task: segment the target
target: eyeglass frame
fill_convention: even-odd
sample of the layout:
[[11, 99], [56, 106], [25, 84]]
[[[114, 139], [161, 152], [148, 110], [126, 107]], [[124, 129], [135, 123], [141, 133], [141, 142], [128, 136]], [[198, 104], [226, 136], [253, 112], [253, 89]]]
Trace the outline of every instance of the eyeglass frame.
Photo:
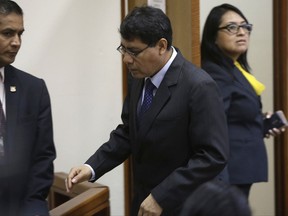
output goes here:
[[[219, 27], [218, 30], [226, 29], [228, 31], [233, 34], [237, 34], [239, 31], [241, 27], [245, 32], [250, 33], [253, 29], [253, 24], [247, 23], [246, 23], [239, 25], [235, 23], [231, 23], [227, 25], [222, 27]], [[231, 31], [232, 30], [228, 28], [231, 26], [237, 26], [237, 29], [234, 33], [233, 30]]]
[[126, 48], [121, 44], [120, 43], [119, 48], [118, 46], [116, 50], [118, 51], [123, 55], [126, 53], [133, 57], [136, 57], [145, 50], [150, 47], [152, 46], [148, 45], [145, 47], [145, 48], [138, 51], [133, 52]]

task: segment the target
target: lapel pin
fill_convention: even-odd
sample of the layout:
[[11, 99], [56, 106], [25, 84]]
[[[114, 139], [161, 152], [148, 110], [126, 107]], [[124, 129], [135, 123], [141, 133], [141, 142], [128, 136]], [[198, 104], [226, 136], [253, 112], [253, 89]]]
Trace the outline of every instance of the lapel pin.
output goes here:
[[16, 86], [10, 86], [10, 92], [16, 92]]

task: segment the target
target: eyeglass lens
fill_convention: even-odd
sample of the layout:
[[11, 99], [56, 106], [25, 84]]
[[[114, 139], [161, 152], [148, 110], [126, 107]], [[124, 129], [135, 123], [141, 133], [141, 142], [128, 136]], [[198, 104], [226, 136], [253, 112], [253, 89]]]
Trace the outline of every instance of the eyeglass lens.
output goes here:
[[252, 30], [252, 25], [250, 24], [244, 24], [240, 25], [234, 24], [229, 24], [231, 25], [227, 25], [226, 28], [229, 32], [234, 33], [238, 33], [241, 27], [246, 33], [253, 31]]

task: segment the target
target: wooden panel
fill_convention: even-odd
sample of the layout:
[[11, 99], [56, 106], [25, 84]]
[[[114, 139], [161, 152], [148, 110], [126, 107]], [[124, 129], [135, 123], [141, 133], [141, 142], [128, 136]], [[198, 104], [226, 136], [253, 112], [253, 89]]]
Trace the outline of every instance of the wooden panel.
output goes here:
[[167, 0], [166, 3], [166, 13], [169, 18], [170, 18], [173, 29], [173, 45], [181, 50], [181, 52], [188, 60], [192, 61], [192, 20], [188, 18], [191, 17], [192, 11], [191, 0], [183, 0], [179, 1], [171, 0]]
[[199, 0], [192, 0], [191, 3], [191, 23], [192, 32], [191, 30], [192, 38], [192, 57], [191, 62], [200, 67], [201, 63], [200, 46], [200, 9]]
[[173, 29], [173, 45], [181, 50], [181, 52], [188, 60], [192, 62], [198, 66], [200, 65], [200, 48], [199, 19], [199, 1], [187, 0], [176, 1], [174, 0], [166, 0], [166, 15], [170, 18]]
[[139, 6], [147, 5], [147, 0], [128, 0], [128, 11], [129, 11], [134, 8], [134, 7]]
[[[78, 195], [72, 199], [51, 210], [49, 212], [51, 216], [85, 216], [109, 216], [110, 214], [108, 197], [109, 197], [108, 189], [106, 188], [91, 188], [86, 191]], [[58, 192], [53, 191], [56, 193]]]
[[[288, 89], [288, 35], [288, 4], [287, 0], [273, 0], [274, 14], [273, 22], [274, 26], [274, 92], [274, 110], [282, 109], [288, 115], [288, 95], [287, 97]], [[288, 149], [288, 136], [287, 132], [282, 135], [276, 138], [275, 139], [275, 176], [276, 206], [276, 215], [283, 216], [288, 216]]]
[[65, 181], [67, 174], [62, 172], [54, 174], [54, 181], [49, 193], [48, 200], [50, 211], [50, 216], [77, 216], [81, 215], [98, 216], [110, 216], [109, 192], [109, 188], [108, 187], [98, 183], [93, 183], [85, 182], [75, 185], [70, 193], [66, 192]]

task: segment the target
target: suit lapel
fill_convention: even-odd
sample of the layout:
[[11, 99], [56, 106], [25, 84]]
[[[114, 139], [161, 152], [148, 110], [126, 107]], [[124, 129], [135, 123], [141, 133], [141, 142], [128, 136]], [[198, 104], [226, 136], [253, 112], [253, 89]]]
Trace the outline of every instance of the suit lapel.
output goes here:
[[5, 87], [6, 107], [6, 114], [7, 134], [7, 141], [10, 152], [13, 147], [10, 145], [13, 143], [14, 135], [14, 131], [11, 129], [16, 128], [17, 120], [17, 104], [19, 101], [19, 87], [20, 87], [17, 83], [17, 81], [14, 70], [11, 66], [7, 66], [6, 68], [5, 66]]
[[133, 127], [130, 129], [133, 129], [133, 133], [131, 134], [137, 134], [138, 132], [138, 115], [137, 117], [138, 104], [143, 87], [144, 83], [144, 79], [135, 79], [132, 85], [131, 91], [131, 95], [130, 100], [131, 100], [129, 109], [131, 114], [131, 117], [129, 118], [133, 118], [131, 120], [133, 123]]
[[255, 91], [251, 85], [248, 81], [244, 76], [241, 71], [238, 70], [237, 67], [234, 67], [233, 72], [235, 79], [236, 77], [237, 82], [236, 82], [240, 88], [242, 88], [247, 92], [255, 97], [258, 97]]
[[151, 127], [153, 123], [157, 116], [165, 106], [165, 105], [171, 96], [172, 92], [171, 91], [171, 87], [177, 84], [179, 75], [181, 72], [181, 67], [183, 63], [184, 59], [179, 50], [177, 50], [178, 54], [169, 68], [162, 81], [157, 91], [150, 108], [145, 114], [144, 112], [143, 120], [141, 121], [141, 125], [139, 125], [139, 131], [138, 129], [139, 135], [140, 137], [145, 136]]
[[149, 110], [145, 113], [144, 113], [142, 118], [141, 123], [139, 126], [139, 134], [140, 136], [144, 136], [149, 130], [151, 126], [156, 118], [158, 114], [162, 109], [166, 103], [168, 99], [169, 99], [171, 94], [169, 90], [168, 86], [163, 83], [164, 80], [163, 80], [154, 98], [151, 106]]

